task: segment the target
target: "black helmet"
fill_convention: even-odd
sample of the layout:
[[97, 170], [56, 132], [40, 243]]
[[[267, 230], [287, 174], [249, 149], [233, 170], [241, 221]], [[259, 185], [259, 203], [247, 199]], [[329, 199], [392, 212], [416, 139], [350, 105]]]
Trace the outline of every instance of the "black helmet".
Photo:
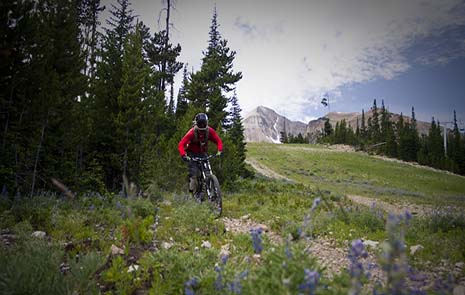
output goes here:
[[198, 113], [195, 117], [195, 124], [200, 130], [204, 130], [207, 128], [208, 122], [208, 116], [204, 113]]

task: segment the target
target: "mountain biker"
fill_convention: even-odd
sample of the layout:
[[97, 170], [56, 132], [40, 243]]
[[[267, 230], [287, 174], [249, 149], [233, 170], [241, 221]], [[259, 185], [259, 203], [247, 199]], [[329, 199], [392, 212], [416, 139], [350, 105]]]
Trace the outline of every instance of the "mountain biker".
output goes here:
[[194, 192], [197, 184], [197, 176], [200, 172], [196, 162], [191, 161], [191, 157], [206, 157], [208, 149], [208, 141], [211, 141], [217, 145], [217, 156], [222, 156], [223, 145], [222, 141], [214, 129], [208, 125], [208, 116], [204, 113], [198, 113], [194, 119], [194, 125], [185, 135], [180, 141], [178, 145], [178, 149], [183, 161], [188, 162], [189, 192]]

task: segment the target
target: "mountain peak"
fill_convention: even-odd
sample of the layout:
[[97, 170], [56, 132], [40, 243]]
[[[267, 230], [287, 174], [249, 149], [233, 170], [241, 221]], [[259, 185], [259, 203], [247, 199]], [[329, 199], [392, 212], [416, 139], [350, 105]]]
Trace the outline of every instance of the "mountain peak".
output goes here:
[[291, 121], [285, 117], [276, 113], [273, 109], [263, 106], [258, 106], [247, 115], [244, 119], [245, 138], [247, 142], [269, 142], [278, 143], [280, 142], [281, 132], [285, 132], [294, 135], [300, 134], [305, 135], [307, 126], [305, 123]]
[[[320, 135], [327, 117], [334, 128], [337, 122], [344, 120], [354, 129], [357, 127], [357, 123], [361, 125], [361, 113], [355, 112], [343, 113], [345, 112], [331, 112], [320, 118], [309, 122], [307, 124], [297, 121], [292, 121], [285, 117], [276, 113], [273, 109], [263, 106], [258, 106], [253, 110], [244, 118], [245, 140], [248, 142], [266, 142], [279, 143], [282, 132], [296, 136], [300, 133], [304, 136], [308, 137], [310, 142], [314, 143]], [[417, 121], [417, 127], [420, 134], [427, 134], [430, 124], [425, 122]], [[391, 120], [396, 123], [399, 119], [400, 115], [391, 113]], [[372, 110], [365, 111], [365, 121], [373, 115]], [[410, 117], [403, 116], [406, 121], [410, 121]]]

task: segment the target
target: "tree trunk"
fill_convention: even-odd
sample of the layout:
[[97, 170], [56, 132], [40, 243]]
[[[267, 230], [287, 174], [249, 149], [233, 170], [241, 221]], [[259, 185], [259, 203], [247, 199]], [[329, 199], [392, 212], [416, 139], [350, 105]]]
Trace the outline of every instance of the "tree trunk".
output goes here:
[[[167, 7], [166, 26], [166, 35], [164, 47], [164, 59], [162, 65], [162, 74], [166, 76], [166, 71], [167, 63], [166, 56], [168, 51], [169, 39], [169, 21], [170, 15], [171, 1], [167, 0]], [[166, 77], [162, 76], [161, 81], [161, 91], [165, 91], [165, 78]]]
[[32, 197], [34, 194], [37, 171], [37, 168], [40, 156], [40, 150], [41, 150], [45, 135], [45, 130], [48, 124], [48, 122], [49, 112], [48, 112], [44, 123], [42, 126], [40, 139], [37, 148], [34, 164], [34, 167], [32, 181], [30, 196]]
[[126, 181], [127, 177], [128, 156], [129, 135], [129, 129], [127, 125], [126, 128], [126, 140], [123, 157], [123, 179], [122, 190], [125, 196], [127, 197], [127, 189], [125, 186]]
[[11, 107], [13, 103], [13, 97], [15, 86], [15, 82], [16, 72], [13, 76], [11, 83], [11, 87], [10, 91], [8, 104], [7, 109], [6, 119], [5, 122], [3, 139], [2, 146], [2, 150], [4, 149], [6, 145], [6, 141], [9, 128], [10, 115], [11, 111]]

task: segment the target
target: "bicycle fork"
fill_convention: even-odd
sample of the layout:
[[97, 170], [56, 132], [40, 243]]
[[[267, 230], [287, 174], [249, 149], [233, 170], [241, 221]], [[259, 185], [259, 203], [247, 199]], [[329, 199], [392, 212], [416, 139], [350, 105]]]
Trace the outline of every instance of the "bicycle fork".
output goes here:
[[208, 161], [203, 163], [202, 164], [202, 169], [203, 185], [205, 186], [205, 190], [207, 194], [208, 199], [211, 200], [211, 192], [208, 186], [208, 184], [207, 182], [210, 175], [211, 167], [210, 163]]

